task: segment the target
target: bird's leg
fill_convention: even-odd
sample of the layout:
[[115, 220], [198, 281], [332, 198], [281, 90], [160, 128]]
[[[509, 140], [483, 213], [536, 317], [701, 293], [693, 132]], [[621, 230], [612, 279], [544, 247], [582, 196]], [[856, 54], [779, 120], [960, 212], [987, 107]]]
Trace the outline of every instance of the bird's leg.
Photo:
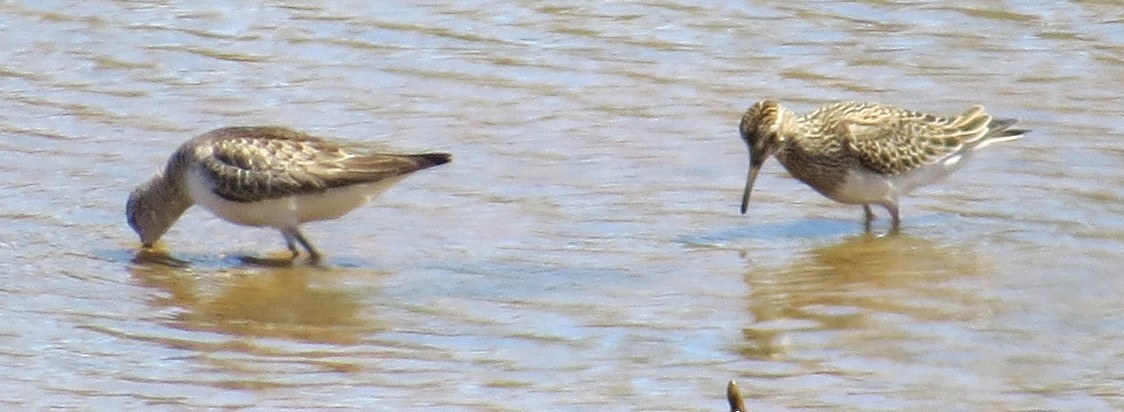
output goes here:
[[891, 215], [892, 223], [891, 232], [896, 233], [900, 231], [900, 221], [899, 208], [897, 203], [887, 203], [883, 205]]
[[318, 263], [321, 257], [319, 253], [304, 236], [297, 227], [293, 227], [285, 229], [287, 242], [289, 242], [290, 249], [294, 252], [294, 259], [298, 254], [296, 248], [293, 243], [293, 238], [309, 253], [309, 262], [314, 263]]
[[295, 239], [291, 232], [286, 229], [281, 229], [281, 232], [286, 241], [288, 247], [292, 254], [290, 258], [286, 259], [282, 258], [277, 258], [246, 256], [239, 257], [243, 262], [253, 265], [269, 267], [282, 267], [291, 265], [299, 254], [299, 251], [296, 246]]
[[864, 222], [864, 226], [865, 230], [869, 232], [871, 229], [871, 224], [875, 217], [871, 209], [869, 204], [863, 204], [864, 215], [865, 217]]
[[293, 229], [286, 228], [281, 230], [283, 236], [286, 242], [288, 248], [292, 254], [291, 259], [295, 259], [299, 256], [300, 252], [296, 245], [296, 236]]

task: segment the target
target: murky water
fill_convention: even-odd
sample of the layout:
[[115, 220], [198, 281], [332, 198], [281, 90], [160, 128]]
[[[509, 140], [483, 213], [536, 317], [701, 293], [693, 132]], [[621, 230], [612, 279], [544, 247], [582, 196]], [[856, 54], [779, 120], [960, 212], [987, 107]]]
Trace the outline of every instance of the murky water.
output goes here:
[[[0, 362], [0, 407], [7, 409], [229, 409], [722, 410], [726, 380], [737, 379], [752, 409], [1114, 410], [1124, 408], [1124, 218], [1124, 12], [1115, 2], [725, 2], [656, 0], [647, 2], [457, 2], [272, 2], [76, 1], [0, 2], [0, 276]], [[145, 260], [122, 215], [127, 192], [154, 173], [181, 141], [219, 126], [278, 123], [318, 134], [406, 149], [454, 152], [455, 162], [411, 176], [374, 203], [337, 221], [307, 225], [306, 232], [327, 255], [326, 268], [245, 266], [237, 256], [283, 250], [276, 231], [236, 227], [197, 209], [187, 214], [163, 241], [167, 251], [188, 264], [174, 267]], [[860, 208], [834, 204], [788, 177], [774, 160], [766, 165], [747, 216], [737, 214], [747, 159], [735, 125], [749, 103], [775, 97], [801, 111], [838, 99], [874, 100], [951, 115], [976, 102], [1035, 131], [1022, 141], [991, 147], [958, 173], [903, 200], [904, 233], [884, 238], [885, 219], [863, 235]]]

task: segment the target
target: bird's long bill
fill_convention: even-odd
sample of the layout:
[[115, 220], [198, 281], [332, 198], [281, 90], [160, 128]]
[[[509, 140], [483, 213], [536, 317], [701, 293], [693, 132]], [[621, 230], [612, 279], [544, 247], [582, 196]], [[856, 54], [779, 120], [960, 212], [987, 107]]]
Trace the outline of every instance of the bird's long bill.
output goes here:
[[751, 161], [742, 198], [741, 209], [741, 214], [745, 214], [747, 211], [748, 204], [753, 185], [764, 162], [762, 161]]

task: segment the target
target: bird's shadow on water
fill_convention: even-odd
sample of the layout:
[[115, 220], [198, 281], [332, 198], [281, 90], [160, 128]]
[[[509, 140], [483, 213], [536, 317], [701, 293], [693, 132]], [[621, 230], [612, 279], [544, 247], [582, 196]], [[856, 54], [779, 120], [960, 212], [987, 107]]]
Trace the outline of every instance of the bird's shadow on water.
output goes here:
[[121, 250], [103, 251], [97, 254], [118, 261], [129, 261], [134, 264], [141, 265], [153, 265], [184, 269], [190, 268], [215, 270], [225, 268], [287, 268], [302, 267], [311, 269], [352, 268], [370, 267], [371, 263], [363, 259], [347, 256], [324, 258], [314, 262], [303, 255], [292, 259], [287, 252], [279, 252], [271, 255], [259, 256], [244, 254], [224, 254], [214, 255], [210, 254], [190, 253], [186, 254], [180, 253], [173, 254], [163, 249], [140, 248], [133, 250]]
[[767, 240], [788, 239], [837, 238], [864, 232], [863, 223], [854, 221], [825, 219], [811, 219], [800, 221], [758, 224], [734, 227], [710, 233], [702, 234], [682, 235], [676, 240], [687, 245], [702, 246], [730, 245], [740, 240]]
[[[787, 239], [793, 240], [802, 239], [841, 239], [858, 235], [883, 236], [891, 233], [888, 220], [884, 219], [874, 221], [870, 228], [865, 228], [861, 218], [853, 219], [807, 219], [787, 222], [765, 223], [734, 227], [710, 233], [682, 235], [677, 238], [678, 242], [689, 245], [700, 246], [730, 245], [740, 240], [765, 240], [769, 241]], [[903, 223], [903, 228], [899, 234], [911, 232], [938, 225], [951, 217], [944, 214], [930, 214], [915, 217], [908, 222]]]

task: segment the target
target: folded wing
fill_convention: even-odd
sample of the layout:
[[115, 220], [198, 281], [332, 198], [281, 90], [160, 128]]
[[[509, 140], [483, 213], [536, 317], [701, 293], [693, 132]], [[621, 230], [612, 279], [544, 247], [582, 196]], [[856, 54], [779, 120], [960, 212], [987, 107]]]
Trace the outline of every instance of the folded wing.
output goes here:
[[1010, 125], [1007, 120], [997, 124], [985, 111], [983, 107], [977, 105], [955, 118], [944, 118], [885, 106], [872, 110], [853, 114], [839, 123], [840, 131], [846, 138], [846, 147], [865, 167], [880, 174], [895, 175], [943, 161], [979, 143], [991, 135], [990, 131], [1004, 129]]
[[443, 153], [411, 155], [356, 153], [337, 144], [284, 128], [245, 128], [212, 137], [211, 144], [198, 146], [195, 158], [202, 163], [205, 176], [215, 183], [214, 193], [225, 199], [238, 202], [251, 202], [303, 194], [319, 193], [331, 188], [374, 182], [402, 175], [449, 161], [449, 156]]

